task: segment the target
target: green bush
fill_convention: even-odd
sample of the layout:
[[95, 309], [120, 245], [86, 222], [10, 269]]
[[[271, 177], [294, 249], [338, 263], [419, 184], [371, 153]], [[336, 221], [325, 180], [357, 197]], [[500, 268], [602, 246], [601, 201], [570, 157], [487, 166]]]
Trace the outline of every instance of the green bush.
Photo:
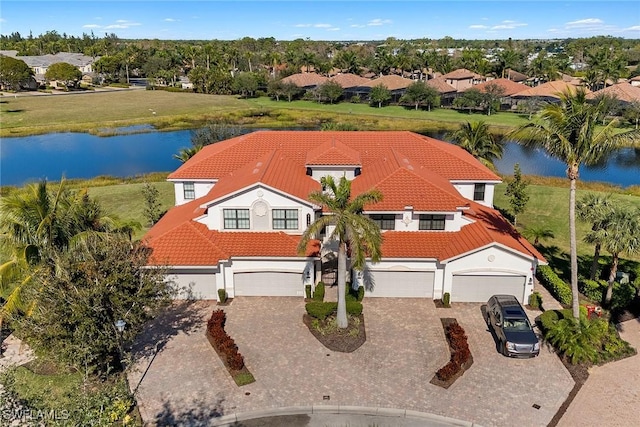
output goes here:
[[337, 303], [333, 302], [329, 302], [313, 301], [315, 302], [310, 302], [305, 305], [305, 308], [309, 316], [322, 320], [337, 310]]
[[540, 265], [537, 270], [537, 277], [541, 284], [561, 303], [566, 305], [570, 305], [572, 301], [572, 294], [570, 286], [557, 276], [553, 269], [547, 265]]
[[325, 290], [325, 284], [321, 281], [316, 285], [315, 290], [313, 295], [313, 299], [316, 301], [322, 302], [324, 300]]
[[360, 316], [358, 315], [362, 314], [363, 309], [363, 305], [359, 302], [355, 301], [347, 301], [346, 304], [346, 309], [347, 313], [356, 316]]
[[542, 303], [542, 298], [539, 292], [533, 292], [529, 297], [529, 306], [534, 309], [538, 309], [541, 307]]
[[357, 301], [360, 302], [364, 299], [365, 291], [365, 290], [364, 286], [359, 286], [357, 292]]
[[310, 299], [311, 297], [311, 285], [309, 284], [307, 285], [305, 285], [305, 295], [307, 299]]
[[448, 308], [449, 306], [450, 308], [450, 294], [449, 292], [445, 292], [442, 299], [444, 307]]
[[592, 301], [599, 304], [603, 301], [607, 286], [606, 281], [602, 280], [597, 280], [581, 279], [578, 284], [579, 286], [579, 291], [586, 297]]
[[[614, 283], [611, 303], [611, 309], [624, 309], [630, 306], [634, 299], [637, 293], [637, 289], [634, 285], [629, 283], [621, 284], [616, 282]], [[606, 293], [606, 287], [605, 290]]]
[[218, 289], [218, 292], [219, 302], [223, 303], [226, 302], [227, 298], [226, 290], [224, 289]]

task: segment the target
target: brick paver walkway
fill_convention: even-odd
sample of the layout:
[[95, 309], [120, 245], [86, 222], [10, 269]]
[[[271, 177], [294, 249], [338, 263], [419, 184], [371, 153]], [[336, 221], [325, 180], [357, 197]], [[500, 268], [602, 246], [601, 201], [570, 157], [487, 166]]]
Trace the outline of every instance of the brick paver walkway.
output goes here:
[[[592, 368], [587, 382], [583, 385], [565, 414], [558, 423], [558, 427], [589, 426], [605, 426], [610, 427], [621, 426], [636, 426], [640, 424], [640, 353], [632, 357]], [[619, 328], [621, 337], [635, 348], [640, 351], [640, 318], [620, 323]]]
[[[496, 352], [495, 343], [483, 320], [479, 304], [456, 304], [450, 309], [436, 309], [431, 299], [365, 299], [366, 344], [351, 354], [333, 352], [321, 345], [303, 324], [304, 302], [296, 298], [246, 298], [238, 298], [224, 310], [228, 313], [227, 330], [239, 346], [248, 367], [257, 379], [256, 383], [237, 388], [204, 336], [204, 323], [214, 306], [203, 301], [191, 309], [195, 324], [189, 324], [186, 333], [169, 321], [158, 320], [162, 327], [150, 328], [146, 341], [149, 345], [160, 339], [165, 341], [139, 386], [137, 396], [141, 412], [146, 421], [156, 421], [160, 424], [224, 414], [288, 406], [326, 405], [347, 405], [409, 409], [475, 422], [485, 426], [497, 425], [546, 426], [573, 387], [573, 381], [556, 356], [544, 348], [539, 358], [525, 360], [507, 359]], [[449, 360], [449, 352], [440, 321], [440, 317], [455, 317], [468, 332], [474, 365], [447, 390], [428, 383], [436, 371]], [[151, 352], [138, 357], [135, 371], [128, 377], [133, 389], [138, 383], [151, 358]]]

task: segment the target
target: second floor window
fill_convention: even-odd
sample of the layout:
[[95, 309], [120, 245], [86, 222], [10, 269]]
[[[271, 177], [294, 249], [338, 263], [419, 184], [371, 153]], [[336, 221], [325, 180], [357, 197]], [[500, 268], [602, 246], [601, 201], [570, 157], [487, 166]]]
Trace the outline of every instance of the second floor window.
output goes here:
[[224, 229], [250, 229], [249, 209], [223, 209], [224, 223]]
[[445, 230], [445, 215], [421, 214], [419, 218], [419, 230]]
[[272, 211], [273, 217], [273, 229], [278, 230], [298, 230], [298, 210], [294, 209], [275, 209]]
[[379, 227], [382, 230], [395, 230], [395, 214], [373, 214], [369, 216]]
[[195, 199], [195, 187], [193, 182], [186, 182], [183, 184], [184, 198], [186, 200], [190, 200]]
[[484, 201], [485, 197], [485, 187], [486, 185], [484, 183], [474, 184], [474, 191], [473, 200], [476, 201]]

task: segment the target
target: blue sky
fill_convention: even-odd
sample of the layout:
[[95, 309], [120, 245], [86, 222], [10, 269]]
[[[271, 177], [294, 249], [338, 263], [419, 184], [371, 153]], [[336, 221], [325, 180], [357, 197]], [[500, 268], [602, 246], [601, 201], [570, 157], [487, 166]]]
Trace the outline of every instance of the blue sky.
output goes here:
[[426, 38], [438, 39], [447, 36], [470, 39], [504, 39], [585, 37], [597, 35], [608, 35], [627, 38], [640, 38], [640, 7], [637, 1], [573, 1], [481, 1], [477, 0], [421, 1], [299, 1], [219, 1], [211, 0], [189, 1], [147, 1], [97, 0], [58, 1], [2, 0], [0, 4], [0, 33], [7, 35], [16, 31], [26, 37], [30, 31], [36, 36], [50, 30], [77, 36], [93, 31], [98, 36], [113, 32], [121, 38], [194, 39], [214, 39], [231, 40], [246, 37], [274, 37], [279, 40], [306, 38], [313, 40], [378, 40], [394, 37], [401, 39]]

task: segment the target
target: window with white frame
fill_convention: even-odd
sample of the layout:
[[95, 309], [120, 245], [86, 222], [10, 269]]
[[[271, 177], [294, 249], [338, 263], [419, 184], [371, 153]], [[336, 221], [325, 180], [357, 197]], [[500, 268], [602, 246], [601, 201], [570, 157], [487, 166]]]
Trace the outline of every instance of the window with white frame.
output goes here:
[[224, 225], [224, 229], [250, 229], [250, 220], [249, 209], [223, 209]]
[[419, 217], [419, 230], [445, 230], [445, 215], [439, 214], [421, 214]]
[[193, 182], [184, 182], [183, 185], [183, 189], [184, 199], [187, 200], [191, 200], [195, 199], [195, 187]]
[[474, 185], [474, 191], [473, 200], [476, 201], [484, 201], [485, 197], [485, 192], [486, 184], [482, 183], [478, 183]]
[[298, 230], [298, 209], [272, 209], [273, 230]]

